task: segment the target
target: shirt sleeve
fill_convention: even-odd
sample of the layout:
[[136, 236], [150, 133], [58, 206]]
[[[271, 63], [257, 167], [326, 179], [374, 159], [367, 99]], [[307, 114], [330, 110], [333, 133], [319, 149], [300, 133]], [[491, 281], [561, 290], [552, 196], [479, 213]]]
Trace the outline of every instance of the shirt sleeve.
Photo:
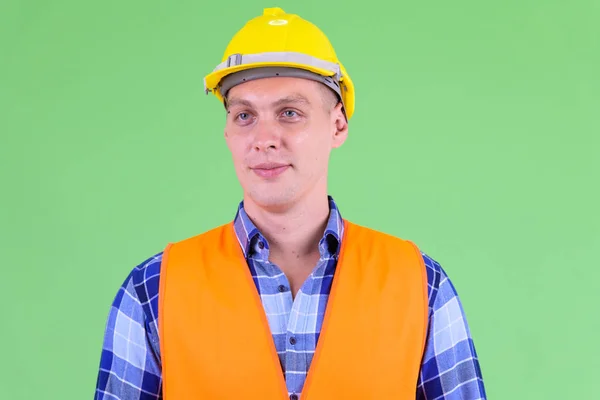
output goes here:
[[438, 263], [423, 253], [429, 283], [430, 317], [428, 333], [424, 355], [417, 387], [416, 400], [486, 400], [486, 394], [478, 358], [463, 307], [454, 286], [439, 263]]
[[104, 335], [94, 400], [154, 400], [162, 398], [161, 387], [162, 383], [156, 319], [156, 300], [158, 293], [158, 271], [160, 264], [160, 257], [155, 256], [134, 269], [119, 289], [110, 309]]

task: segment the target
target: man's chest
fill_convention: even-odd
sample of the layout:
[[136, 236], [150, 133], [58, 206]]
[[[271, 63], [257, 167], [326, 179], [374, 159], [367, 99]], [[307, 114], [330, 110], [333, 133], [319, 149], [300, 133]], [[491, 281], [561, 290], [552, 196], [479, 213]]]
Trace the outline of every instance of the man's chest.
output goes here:
[[289, 390], [302, 385], [312, 360], [321, 330], [331, 288], [335, 266], [332, 262], [326, 260], [319, 263], [301, 284], [296, 296], [292, 296], [292, 288], [286, 275], [274, 265], [255, 265], [253, 276], [259, 292], [272, 335], [275, 348], [278, 354], [282, 369], [285, 374]]

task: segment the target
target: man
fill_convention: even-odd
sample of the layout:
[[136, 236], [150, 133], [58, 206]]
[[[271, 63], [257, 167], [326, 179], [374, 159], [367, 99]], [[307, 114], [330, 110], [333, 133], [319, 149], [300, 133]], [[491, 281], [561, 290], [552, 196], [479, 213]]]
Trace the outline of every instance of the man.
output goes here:
[[326, 186], [330, 151], [343, 145], [348, 133], [348, 123], [354, 111], [354, 85], [325, 35], [310, 22], [277, 8], [267, 8], [262, 15], [249, 21], [232, 39], [219, 66], [205, 78], [206, 89], [224, 103], [227, 113], [224, 134], [244, 195], [232, 222], [169, 246], [165, 250], [137, 266], [126, 279], [116, 297], [108, 318], [95, 399], [292, 399], [485, 399], [485, 392], [476, 353], [459, 298], [441, 266], [412, 243], [344, 220]]

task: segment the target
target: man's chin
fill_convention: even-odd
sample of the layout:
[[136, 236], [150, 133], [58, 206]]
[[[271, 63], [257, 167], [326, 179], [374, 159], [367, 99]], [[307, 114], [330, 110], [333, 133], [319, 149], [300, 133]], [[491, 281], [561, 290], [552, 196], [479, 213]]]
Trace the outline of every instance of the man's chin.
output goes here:
[[275, 188], [263, 189], [256, 190], [247, 192], [246, 196], [258, 207], [266, 210], [277, 211], [286, 209], [293, 205], [296, 199], [296, 193], [292, 190], [271, 190]]

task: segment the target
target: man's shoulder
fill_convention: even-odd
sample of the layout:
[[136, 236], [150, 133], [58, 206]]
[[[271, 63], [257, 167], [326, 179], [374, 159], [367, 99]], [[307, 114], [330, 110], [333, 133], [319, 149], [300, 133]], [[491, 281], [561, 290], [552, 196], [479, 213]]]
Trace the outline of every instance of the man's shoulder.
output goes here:
[[353, 226], [365, 234], [369, 235], [375, 240], [381, 243], [386, 243], [392, 246], [402, 245], [411, 247], [416, 251], [418, 256], [423, 260], [423, 266], [425, 267], [430, 293], [437, 288], [444, 273], [442, 266], [436, 259], [427, 253], [413, 240], [381, 230], [347, 221], [349, 225]]
[[132, 270], [130, 275], [134, 285], [139, 285], [155, 276], [160, 274], [160, 267], [162, 263], [164, 253], [165, 252], [161, 251], [157, 253], [137, 264]]
[[159, 287], [160, 270], [163, 258], [163, 251], [161, 251], [147, 258], [133, 267], [130, 271], [123, 284], [123, 289], [136, 296], [142, 305], [146, 306], [158, 295]]
[[[136, 287], [142, 286], [160, 277], [161, 265], [165, 254], [165, 250], [160, 251], [138, 263], [130, 272], [128, 279], [132, 281], [133, 285]], [[220, 225], [198, 233], [174, 241], [169, 244], [179, 244], [196, 242], [200, 239], [216, 235], [229, 225], [231, 223], [225, 223]]]
[[380, 243], [386, 243], [395, 246], [402, 244], [403, 245], [407, 245], [411, 247], [423, 258], [424, 262], [428, 268], [437, 269], [441, 268], [440, 264], [432, 257], [422, 250], [420, 246], [414, 241], [409, 238], [404, 237], [382, 230], [364, 225], [358, 224], [347, 220], [347, 225], [352, 227], [357, 231], [361, 232], [362, 235], [368, 235], [376, 241]]
[[401, 236], [391, 233], [387, 231], [364, 224], [359, 223], [347, 220], [345, 220], [346, 227], [362, 236], [369, 236], [374, 240], [380, 243], [386, 243], [397, 244], [402, 243], [411, 244], [416, 247], [416, 244], [411, 240]]

